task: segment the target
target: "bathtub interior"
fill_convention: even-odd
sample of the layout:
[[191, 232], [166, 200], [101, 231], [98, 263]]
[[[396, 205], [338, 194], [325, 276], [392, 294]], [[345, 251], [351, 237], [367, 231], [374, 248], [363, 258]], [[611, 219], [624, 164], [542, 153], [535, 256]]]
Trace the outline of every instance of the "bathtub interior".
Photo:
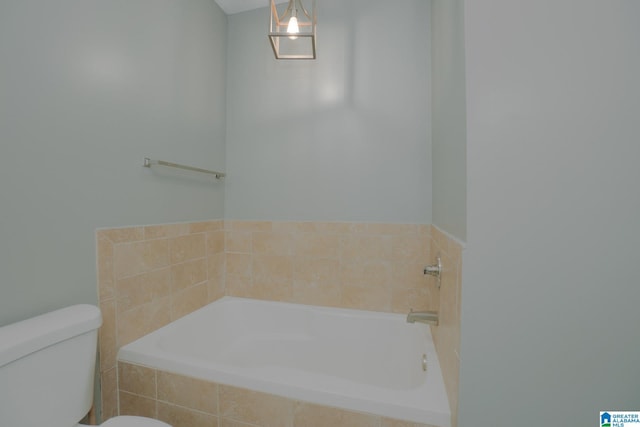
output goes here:
[[[422, 356], [427, 350], [420, 347], [431, 338], [423, 325], [410, 325], [403, 322], [391, 322], [388, 316], [369, 312], [365, 315], [354, 310], [330, 310], [312, 306], [298, 306], [286, 303], [286, 310], [260, 308], [262, 302], [237, 298], [227, 300], [211, 319], [205, 311], [190, 319], [189, 329], [194, 334], [174, 333], [163, 334], [158, 341], [158, 348], [186, 357], [210, 360], [244, 369], [279, 368], [293, 369], [341, 378], [364, 384], [395, 389], [410, 389], [421, 385], [426, 379], [422, 369]], [[193, 335], [208, 338], [194, 340]]]

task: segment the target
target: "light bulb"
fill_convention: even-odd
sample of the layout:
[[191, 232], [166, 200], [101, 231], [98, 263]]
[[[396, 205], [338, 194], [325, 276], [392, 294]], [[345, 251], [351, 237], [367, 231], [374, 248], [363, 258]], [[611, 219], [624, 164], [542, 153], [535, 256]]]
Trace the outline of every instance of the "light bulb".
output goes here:
[[[298, 21], [296, 16], [292, 16], [289, 21], [287, 29], [287, 33], [292, 34], [298, 34], [299, 30]], [[289, 36], [289, 39], [294, 40], [298, 38], [297, 36]]]

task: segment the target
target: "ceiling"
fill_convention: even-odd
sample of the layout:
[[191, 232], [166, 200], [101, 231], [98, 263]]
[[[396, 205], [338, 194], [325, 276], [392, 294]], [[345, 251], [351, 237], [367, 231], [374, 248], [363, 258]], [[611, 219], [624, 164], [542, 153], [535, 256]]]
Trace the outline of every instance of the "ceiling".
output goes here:
[[[227, 15], [233, 14], [245, 11], [269, 6], [269, 0], [215, 0], [216, 2], [223, 10]], [[287, 0], [276, 0], [275, 2], [278, 4], [287, 2]]]

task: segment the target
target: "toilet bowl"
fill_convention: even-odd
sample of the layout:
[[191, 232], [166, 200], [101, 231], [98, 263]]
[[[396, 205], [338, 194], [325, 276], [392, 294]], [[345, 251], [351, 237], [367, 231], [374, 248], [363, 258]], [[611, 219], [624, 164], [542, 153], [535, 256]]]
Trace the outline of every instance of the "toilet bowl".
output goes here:
[[164, 422], [148, 418], [135, 416], [117, 416], [119, 417], [111, 418], [99, 426], [102, 427], [172, 427]]

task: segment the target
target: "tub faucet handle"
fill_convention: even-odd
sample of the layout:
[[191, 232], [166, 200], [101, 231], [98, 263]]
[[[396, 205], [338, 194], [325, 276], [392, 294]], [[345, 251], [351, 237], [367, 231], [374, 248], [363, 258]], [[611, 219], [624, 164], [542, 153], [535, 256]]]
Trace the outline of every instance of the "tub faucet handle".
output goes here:
[[437, 285], [439, 289], [440, 288], [441, 282], [441, 276], [443, 268], [441, 258], [438, 254], [436, 264], [432, 265], [429, 265], [424, 268], [424, 274], [426, 275], [430, 275], [436, 277], [437, 281]]

